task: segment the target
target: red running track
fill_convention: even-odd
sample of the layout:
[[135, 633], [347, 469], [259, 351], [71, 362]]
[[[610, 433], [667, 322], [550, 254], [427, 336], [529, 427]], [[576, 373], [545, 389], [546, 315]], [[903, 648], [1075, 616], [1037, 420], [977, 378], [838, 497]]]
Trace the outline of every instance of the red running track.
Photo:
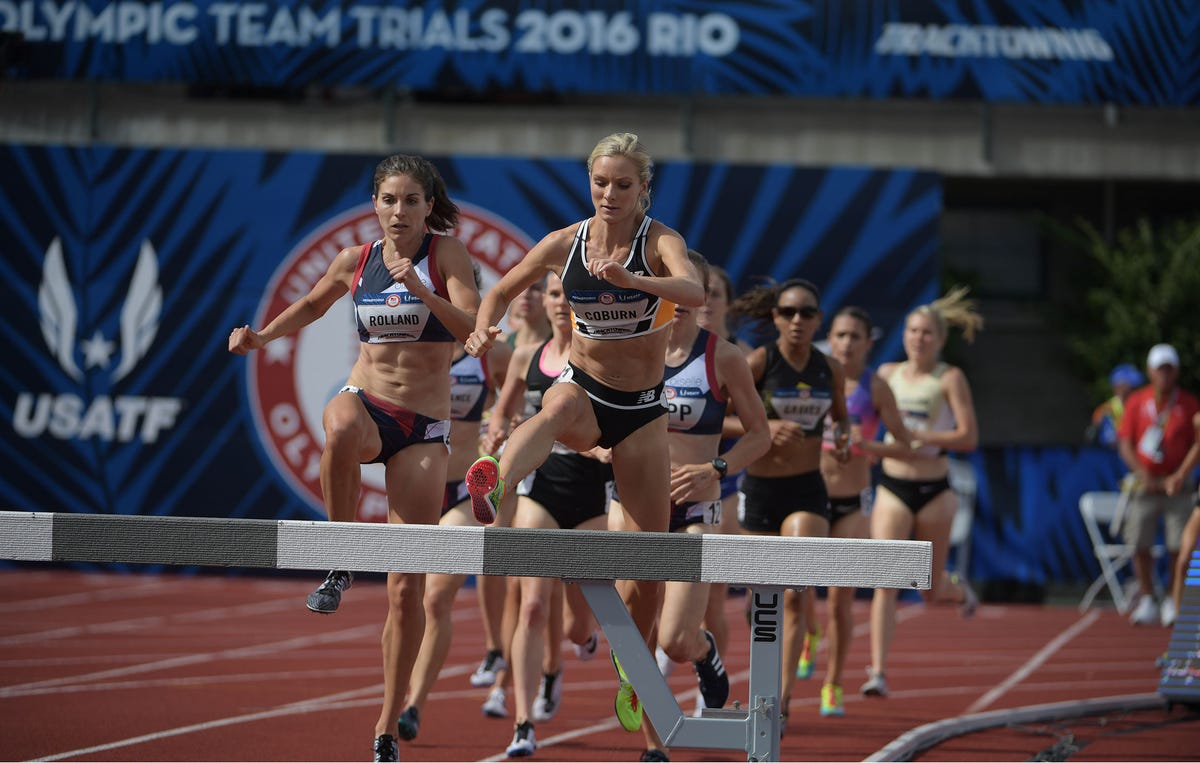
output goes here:
[[[319, 616], [305, 610], [304, 597], [323, 577], [96, 574], [45, 567], [12, 567], [0, 571], [0, 754], [3, 760], [256, 761], [367, 760], [381, 693], [379, 633], [385, 606], [381, 580], [357, 580], [335, 616]], [[815, 677], [794, 687], [783, 760], [862, 761], [910, 729], [954, 716], [1057, 702], [1154, 693], [1159, 675], [1154, 663], [1169, 639], [1165, 628], [1135, 628], [1109, 608], [1081, 614], [1071, 606], [984, 605], [972, 620], [961, 620], [953, 608], [902, 605], [889, 670], [891, 697], [866, 699], [856, 692], [868, 660], [867, 601], [856, 602], [856, 635], [847, 666], [846, 717], [826, 720], [817, 713], [823, 650]], [[917, 755], [920, 760], [1028, 760], [1046, 750], [1074, 750], [1069, 760], [1196, 760], [1200, 753], [1200, 719], [1185, 708], [1159, 708], [1051, 723], [1029, 723], [953, 738]], [[485, 718], [479, 710], [487, 690], [472, 687], [466, 679], [484, 652], [474, 590], [461, 591], [455, 610], [456, 632], [449, 659], [425, 711], [418, 739], [401, 745], [401, 760], [458, 761], [500, 760], [512, 734], [511, 721]], [[538, 760], [598, 761], [639, 759], [643, 737], [620, 730], [611, 712], [615, 681], [607, 659], [579, 662], [567, 648], [563, 707], [552, 721], [537, 725]], [[728, 599], [731, 639], [724, 661], [733, 679], [731, 700], [745, 700], [749, 644], [741, 597]], [[694, 706], [695, 675], [681, 667], [668, 680], [686, 712]], [[745, 760], [739, 751], [673, 749], [673, 761]]]

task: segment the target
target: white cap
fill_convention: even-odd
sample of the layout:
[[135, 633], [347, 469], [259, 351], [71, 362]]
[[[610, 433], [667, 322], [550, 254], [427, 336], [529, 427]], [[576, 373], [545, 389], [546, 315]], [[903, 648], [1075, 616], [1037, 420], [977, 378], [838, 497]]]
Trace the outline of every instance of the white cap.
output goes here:
[[1170, 365], [1176, 368], [1180, 367], [1178, 355], [1174, 347], [1168, 344], [1157, 344], [1150, 349], [1147, 360], [1147, 367], [1150, 369], [1155, 369], [1165, 365]]

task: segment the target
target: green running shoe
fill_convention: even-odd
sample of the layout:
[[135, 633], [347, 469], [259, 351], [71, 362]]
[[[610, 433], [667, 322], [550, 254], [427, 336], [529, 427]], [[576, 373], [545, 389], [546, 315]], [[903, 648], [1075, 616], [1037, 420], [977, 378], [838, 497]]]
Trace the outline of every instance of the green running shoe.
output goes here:
[[643, 716], [643, 710], [638, 697], [619, 662], [614, 651], [610, 651], [611, 658], [618, 675], [619, 687], [614, 704], [615, 712], [622, 727], [628, 732], [634, 732], [641, 728]]
[[476, 519], [484, 525], [491, 525], [495, 520], [506, 492], [506, 485], [499, 475], [498, 461], [490, 456], [483, 456], [473, 463], [466, 473], [465, 478], [469, 495], [471, 496], [473, 513]]
[[796, 677], [800, 679], [807, 679], [811, 677], [814, 671], [816, 654], [821, 637], [819, 629], [817, 632], [806, 632], [804, 637], [802, 651], [797, 664], [796, 673]]

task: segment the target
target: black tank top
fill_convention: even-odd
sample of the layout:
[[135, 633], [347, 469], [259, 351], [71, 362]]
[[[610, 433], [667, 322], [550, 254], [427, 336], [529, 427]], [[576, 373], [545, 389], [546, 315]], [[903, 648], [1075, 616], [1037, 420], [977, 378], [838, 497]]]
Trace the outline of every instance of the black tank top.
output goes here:
[[821, 436], [824, 426], [824, 420], [832, 405], [833, 395], [833, 376], [825, 355], [815, 348], [811, 348], [808, 362], [802, 371], [797, 371], [782, 355], [774, 341], [766, 346], [766, 360], [763, 376], [756, 386], [764, 403], [769, 418], [793, 421], [800, 425], [807, 436]]
[[547, 339], [534, 352], [526, 372], [525, 383], [526, 387], [525, 396], [526, 405], [530, 415], [541, 410], [542, 406], [542, 397], [544, 393], [554, 382], [558, 375], [550, 376], [541, 368], [541, 359], [544, 352], [551, 340]]

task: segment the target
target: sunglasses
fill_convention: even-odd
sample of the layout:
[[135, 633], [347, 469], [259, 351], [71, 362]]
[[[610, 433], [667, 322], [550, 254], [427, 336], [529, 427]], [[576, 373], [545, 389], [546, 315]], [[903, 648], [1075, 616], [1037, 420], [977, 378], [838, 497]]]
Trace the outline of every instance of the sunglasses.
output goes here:
[[785, 320], [792, 320], [796, 315], [800, 315], [803, 319], [808, 320], [814, 319], [819, 315], [820, 311], [819, 307], [811, 306], [796, 307], [788, 306], [775, 306], [774, 311], [777, 316]]

